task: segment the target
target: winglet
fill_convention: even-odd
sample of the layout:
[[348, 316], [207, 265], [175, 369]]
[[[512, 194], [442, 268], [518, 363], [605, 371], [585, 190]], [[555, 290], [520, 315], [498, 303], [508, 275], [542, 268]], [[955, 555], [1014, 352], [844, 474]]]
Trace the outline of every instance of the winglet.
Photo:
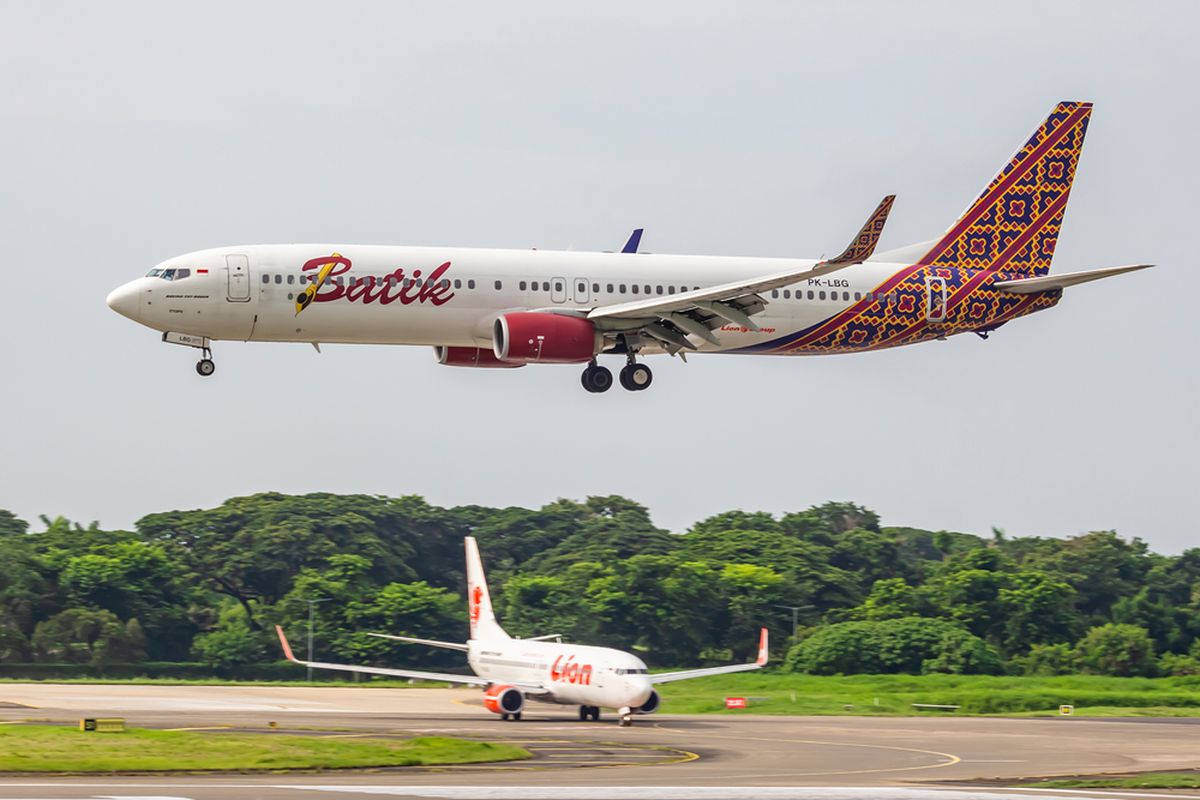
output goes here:
[[766, 666], [768, 659], [768, 631], [765, 627], [760, 630], [760, 641], [757, 659], [755, 663], [759, 666]]
[[623, 253], [636, 253], [639, 246], [641, 237], [644, 229], [638, 228], [633, 231], [621, 251]]
[[277, 625], [275, 627], [283, 649], [286, 659], [293, 662], [299, 663], [298, 659], [296, 659], [292, 651], [281, 626]]
[[882, 232], [895, 199], [895, 195], [888, 195], [883, 198], [857, 235], [842, 253], [834, 258], [826, 260], [820, 263], [829, 265], [842, 264], [846, 265], [860, 263], [866, 260], [873, 254]]

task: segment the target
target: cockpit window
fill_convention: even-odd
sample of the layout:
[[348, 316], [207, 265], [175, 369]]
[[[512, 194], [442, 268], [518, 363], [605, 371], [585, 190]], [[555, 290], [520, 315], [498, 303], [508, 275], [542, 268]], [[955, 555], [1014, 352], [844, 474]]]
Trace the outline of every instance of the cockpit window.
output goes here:
[[648, 669], [644, 668], [616, 668], [616, 674], [620, 675], [633, 674], [648, 674]]
[[168, 281], [184, 279], [190, 276], [190, 269], [186, 268], [181, 268], [157, 269], [152, 269], [147, 273], [147, 277], [158, 277]]

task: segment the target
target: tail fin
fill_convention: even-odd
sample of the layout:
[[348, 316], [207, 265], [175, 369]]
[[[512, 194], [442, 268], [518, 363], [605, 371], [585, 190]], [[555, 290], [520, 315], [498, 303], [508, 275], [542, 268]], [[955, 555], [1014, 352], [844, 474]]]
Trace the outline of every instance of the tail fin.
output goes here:
[[965, 213], [918, 263], [1006, 271], [1033, 276], [1045, 275], [1049, 269], [1092, 109], [1092, 103], [1065, 101], [1059, 104]]
[[470, 639], [505, 639], [509, 638], [496, 621], [476, 540], [472, 537], [465, 537], [466, 569], [470, 631]]

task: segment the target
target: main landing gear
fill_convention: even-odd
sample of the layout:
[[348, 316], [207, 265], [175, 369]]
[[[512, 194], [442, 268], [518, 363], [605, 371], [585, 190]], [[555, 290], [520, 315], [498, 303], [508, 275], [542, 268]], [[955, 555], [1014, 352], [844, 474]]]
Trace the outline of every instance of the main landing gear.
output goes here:
[[[649, 387], [653, 378], [650, 368], [644, 364], [635, 362], [631, 355], [626, 366], [619, 372], [619, 381], [622, 387], [630, 391], [640, 391]], [[610, 370], [598, 365], [594, 359], [585, 369], [581, 376], [581, 382], [586, 391], [593, 393], [601, 393], [607, 391], [613, 384], [613, 377]]]
[[601, 712], [599, 707], [585, 705], [579, 707], [579, 717], [580, 721], [600, 721]]
[[522, 712], [516, 712], [514, 713], [501, 713], [501, 717], [502, 721], [520, 721], [522, 717]]

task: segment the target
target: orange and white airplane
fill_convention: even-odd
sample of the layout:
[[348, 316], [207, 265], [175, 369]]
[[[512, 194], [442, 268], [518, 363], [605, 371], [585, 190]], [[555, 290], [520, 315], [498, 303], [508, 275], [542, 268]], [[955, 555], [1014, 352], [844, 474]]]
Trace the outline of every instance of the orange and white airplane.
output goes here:
[[645, 663], [634, 654], [611, 648], [562, 643], [559, 634], [526, 639], [513, 639], [497, 624], [475, 538], [465, 537], [468, 592], [470, 638], [465, 644], [383, 634], [370, 634], [384, 639], [463, 651], [474, 674], [469, 675], [306, 661], [295, 658], [281, 626], [275, 626], [287, 660], [314, 668], [481, 686], [484, 691], [484, 706], [505, 720], [520, 720], [527, 700], [564, 705], [578, 705], [579, 720], [599, 721], [601, 707], [617, 709], [621, 727], [631, 725], [634, 715], [655, 713], [661, 704], [654, 684], [759, 669], [768, 662], [768, 632], [761, 628], [756, 662], [662, 673], [650, 673]]
[[940, 238], [885, 253], [874, 253], [893, 200], [885, 197], [847, 249], [831, 259], [744, 258], [637, 253], [640, 229], [620, 253], [315, 244], [261, 245], [212, 249], [171, 258], [109, 294], [107, 304], [121, 314], [162, 333], [163, 341], [201, 349], [198, 373], [212, 375], [211, 342], [218, 340], [325, 343], [431, 345], [440, 364], [463, 367], [512, 368], [533, 364], [587, 364], [580, 380], [589, 392], [605, 392], [613, 385], [613, 374], [597, 360], [610, 353], [626, 360], [618, 380], [628, 391], [648, 388], [653, 374], [639, 358], [648, 354], [731, 353], [773, 355], [816, 355], [869, 351], [972, 333], [984, 338], [1010, 320], [1055, 306], [1067, 287], [1150, 266], [1139, 264], [1054, 275], [1048, 273], [1092, 109], [1090, 102], [1060, 102], [966, 211]]

